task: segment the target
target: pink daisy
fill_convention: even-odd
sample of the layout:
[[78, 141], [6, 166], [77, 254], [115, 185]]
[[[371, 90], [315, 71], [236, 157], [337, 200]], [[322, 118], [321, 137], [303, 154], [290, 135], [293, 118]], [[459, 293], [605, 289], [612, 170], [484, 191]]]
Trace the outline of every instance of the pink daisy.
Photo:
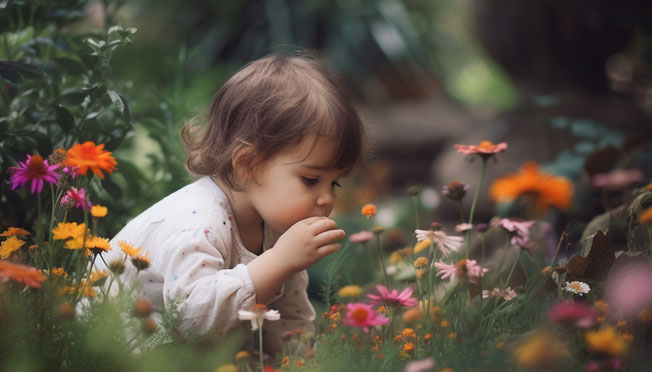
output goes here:
[[484, 158], [488, 158], [498, 153], [506, 151], [508, 146], [505, 142], [494, 144], [489, 141], [483, 141], [477, 145], [464, 145], [456, 144], [455, 147], [458, 152], [464, 154], [471, 155], [476, 154]]
[[436, 275], [444, 279], [450, 278], [451, 282], [458, 277], [466, 277], [470, 283], [477, 283], [479, 278], [481, 278], [489, 270], [478, 265], [476, 260], [463, 259], [454, 264], [447, 264], [440, 260], [439, 262], [434, 263], [434, 265], [439, 271]]
[[388, 288], [382, 285], [377, 285], [376, 288], [380, 296], [371, 294], [367, 294], [367, 296], [371, 301], [371, 305], [376, 305], [380, 304], [387, 305], [400, 305], [406, 307], [413, 307], [417, 305], [418, 299], [411, 296], [413, 292], [413, 288], [407, 287], [399, 294], [396, 289], [389, 291]]
[[64, 198], [66, 203], [71, 202], [69, 203], [75, 202], [74, 207], [78, 208], [81, 207], [85, 211], [87, 207], [91, 208], [92, 204], [85, 200], [86, 193], [83, 188], [77, 189], [75, 187], [71, 187], [71, 190], [67, 191], [65, 196], [63, 197], [61, 202], [64, 203]]
[[384, 325], [388, 323], [390, 319], [379, 314], [372, 309], [371, 305], [360, 303], [349, 303], [347, 306], [347, 312], [345, 318], [343, 319], [343, 323], [348, 326], [361, 327], [365, 333], [369, 333], [369, 328], [378, 325]]
[[374, 234], [370, 231], [364, 230], [353, 234], [349, 237], [349, 241], [353, 243], [361, 244], [365, 243], [370, 240], [374, 237]]
[[436, 243], [437, 247], [442, 253], [444, 257], [447, 257], [451, 251], [457, 252], [462, 246], [464, 239], [463, 237], [455, 236], [450, 236], [446, 235], [443, 231], [439, 230], [435, 231], [431, 230], [424, 230], [416, 229], [415, 234], [418, 241], [422, 241], [426, 239], [429, 239]]
[[56, 184], [60, 175], [53, 171], [58, 168], [58, 164], [52, 165], [48, 165], [48, 160], [44, 160], [40, 155], [27, 155], [27, 159], [24, 163], [19, 161], [19, 167], [11, 167], [7, 169], [11, 174], [12, 190], [24, 186], [31, 181], [31, 194], [38, 190], [39, 194], [43, 190], [44, 181], [54, 184]]
[[547, 316], [553, 322], [581, 328], [588, 328], [592, 326], [596, 323], [597, 313], [593, 308], [583, 302], [571, 301], [565, 301], [555, 305], [548, 311]]
[[528, 221], [523, 221], [512, 219], [504, 218], [493, 224], [495, 226], [501, 227], [508, 232], [512, 236], [509, 243], [528, 249], [532, 248], [533, 244], [530, 238], [530, 231], [536, 221], [532, 220]]

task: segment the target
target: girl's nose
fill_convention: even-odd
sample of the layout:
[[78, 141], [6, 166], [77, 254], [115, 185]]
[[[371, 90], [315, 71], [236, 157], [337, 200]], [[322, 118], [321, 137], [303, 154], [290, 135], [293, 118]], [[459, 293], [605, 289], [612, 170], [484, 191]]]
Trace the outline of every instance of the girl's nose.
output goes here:
[[334, 201], [334, 194], [332, 190], [328, 190], [328, 191], [321, 192], [317, 199], [317, 205], [322, 208], [328, 207], [330, 212], [330, 208], [332, 208]]

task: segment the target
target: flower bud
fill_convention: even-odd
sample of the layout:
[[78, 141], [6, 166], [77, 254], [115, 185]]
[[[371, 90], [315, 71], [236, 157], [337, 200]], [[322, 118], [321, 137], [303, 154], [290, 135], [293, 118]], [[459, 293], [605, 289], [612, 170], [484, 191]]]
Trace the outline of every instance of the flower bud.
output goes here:
[[115, 260], [110, 262], [109, 265], [109, 270], [114, 273], [118, 275], [121, 275], [125, 270], [125, 266], [123, 260], [118, 259], [120, 260]]
[[149, 335], [153, 334], [157, 331], [158, 327], [158, 326], [155, 321], [150, 318], [147, 318], [143, 320], [142, 324], [142, 328], [145, 333]]
[[147, 299], [141, 298], [141, 299], [137, 301], [134, 305], [133, 310], [133, 312], [135, 316], [143, 318], [148, 316], [151, 314], [152, 308], [150, 303]]

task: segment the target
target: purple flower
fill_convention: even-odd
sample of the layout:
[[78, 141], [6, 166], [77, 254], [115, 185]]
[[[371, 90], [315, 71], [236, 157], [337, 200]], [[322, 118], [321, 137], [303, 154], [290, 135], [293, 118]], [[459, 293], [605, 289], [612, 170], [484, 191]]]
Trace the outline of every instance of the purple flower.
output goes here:
[[67, 190], [66, 194], [62, 199], [62, 204], [64, 198], [67, 198], [67, 202], [71, 203], [73, 202], [77, 203], [73, 206], [77, 208], [81, 207], [85, 211], [87, 207], [91, 208], [92, 204], [85, 200], [85, 191], [82, 187], [79, 190], [74, 187], [71, 187], [71, 190]]
[[43, 190], [44, 181], [54, 184], [56, 184], [60, 175], [53, 171], [58, 168], [57, 164], [53, 165], [49, 165], [47, 160], [45, 160], [39, 155], [27, 155], [27, 159], [24, 163], [19, 161], [19, 167], [11, 167], [7, 169], [11, 174], [12, 190], [24, 186], [31, 181], [31, 194], [38, 190], [39, 194]]
[[389, 305], [400, 305], [406, 307], [415, 307], [418, 303], [418, 299], [411, 296], [413, 292], [412, 288], [406, 287], [399, 295], [398, 290], [394, 289], [390, 292], [387, 287], [381, 285], [377, 285], [376, 288], [380, 296], [369, 294], [366, 295], [371, 301], [371, 305], [376, 305], [380, 304]]

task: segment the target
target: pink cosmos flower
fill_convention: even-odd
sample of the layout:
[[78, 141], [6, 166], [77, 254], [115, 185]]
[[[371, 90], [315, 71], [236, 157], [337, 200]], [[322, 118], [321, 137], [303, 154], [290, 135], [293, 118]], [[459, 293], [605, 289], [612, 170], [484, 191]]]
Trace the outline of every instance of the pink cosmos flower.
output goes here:
[[81, 207], [85, 211], [88, 206], [88, 208], [93, 207], [91, 203], [85, 200], [86, 195], [86, 191], [82, 188], [78, 189], [72, 186], [71, 189], [67, 191], [65, 196], [63, 197], [61, 202], [64, 203], [64, 198], [68, 198], [65, 203], [70, 203], [75, 202], [74, 207], [78, 208]]
[[611, 272], [606, 287], [607, 302], [612, 309], [617, 317], [628, 318], [636, 315], [640, 310], [652, 306], [652, 265], [645, 261], [620, 265]]
[[462, 246], [464, 239], [463, 237], [455, 236], [447, 236], [444, 232], [440, 230], [436, 231], [430, 230], [424, 230], [416, 229], [415, 234], [418, 241], [422, 241], [426, 239], [429, 239], [436, 243], [437, 247], [442, 253], [443, 257], [447, 257], [451, 251], [457, 252]]
[[462, 223], [455, 226], [455, 231], [458, 232], [464, 232], [472, 229], [473, 227], [473, 225], [468, 223]]
[[483, 141], [477, 145], [464, 145], [456, 144], [455, 147], [458, 152], [469, 155], [476, 154], [482, 157], [488, 158], [498, 153], [506, 151], [508, 146], [505, 142], [494, 144], [489, 141]]
[[252, 325], [252, 332], [263, 326], [264, 320], [275, 321], [280, 319], [280, 314], [277, 310], [269, 309], [263, 304], [255, 304], [251, 310], [238, 310], [238, 316], [240, 320], [250, 320]]
[[19, 167], [9, 167], [8, 171], [11, 175], [10, 181], [12, 182], [12, 190], [24, 186], [31, 181], [31, 191], [32, 195], [36, 191], [41, 192], [45, 181], [55, 185], [58, 181], [60, 175], [53, 171], [58, 168], [58, 164], [52, 165], [48, 165], [48, 160], [44, 160], [40, 155], [27, 155], [27, 160], [24, 162], [19, 162]]
[[363, 303], [349, 303], [347, 306], [347, 312], [343, 321], [344, 324], [348, 326], [361, 327], [365, 333], [369, 333], [369, 328], [378, 325], [384, 325], [388, 323], [390, 319], [379, 314], [373, 310], [371, 306]]
[[533, 226], [536, 222], [535, 220], [526, 221], [514, 220], [516, 219], [503, 218], [492, 225], [501, 227], [512, 235], [510, 243], [530, 250], [534, 246], [530, 238], [530, 231]]
[[476, 260], [463, 259], [454, 264], [447, 264], [440, 260], [439, 262], [434, 263], [434, 265], [439, 271], [436, 275], [444, 279], [450, 278], [451, 281], [458, 277], [466, 277], [470, 283], [477, 283], [479, 279], [489, 270], [478, 265]]
[[487, 290], [483, 290], [482, 293], [482, 298], [498, 297], [502, 297], [505, 301], [509, 301], [517, 296], [516, 292], [510, 287], [506, 287], [504, 291], [502, 291], [498, 288], [495, 288], [491, 291]]
[[597, 312], [590, 306], [584, 303], [570, 300], [559, 303], [553, 306], [547, 313], [548, 318], [553, 322], [580, 328], [589, 328], [595, 324], [597, 316]]
[[596, 174], [592, 176], [591, 181], [593, 187], [604, 187], [614, 189], [620, 189], [632, 184], [643, 180], [644, 176], [643, 172], [637, 169], [617, 169], [607, 173]]
[[353, 234], [349, 237], [349, 241], [353, 243], [362, 244], [363, 244], [370, 240], [374, 237], [374, 234], [370, 231], [364, 230]]
[[371, 305], [376, 305], [380, 304], [387, 305], [400, 305], [406, 307], [415, 307], [418, 303], [418, 299], [411, 296], [413, 292], [413, 288], [407, 287], [399, 294], [396, 289], [389, 291], [388, 288], [382, 285], [376, 285], [376, 288], [380, 296], [375, 295], [371, 294], [367, 294], [367, 296], [371, 301]]

